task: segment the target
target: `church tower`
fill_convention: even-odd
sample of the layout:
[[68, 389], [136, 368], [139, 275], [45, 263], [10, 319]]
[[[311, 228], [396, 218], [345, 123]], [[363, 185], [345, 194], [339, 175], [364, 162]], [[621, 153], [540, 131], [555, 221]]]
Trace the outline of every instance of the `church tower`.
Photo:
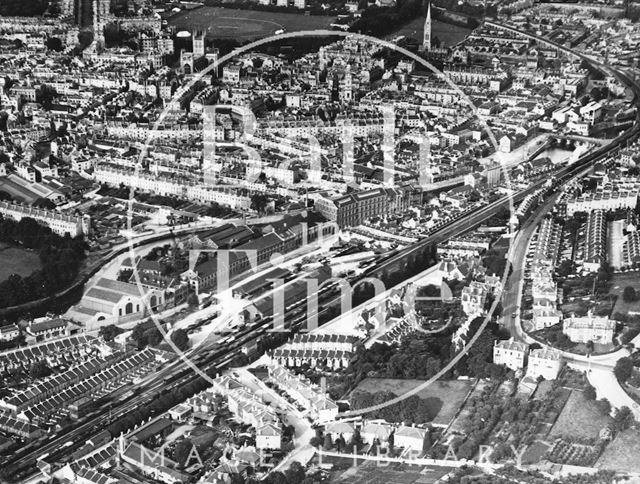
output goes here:
[[424, 26], [422, 50], [425, 51], [431, 51], [431, 5], [429, 1], [427, 13]]
[[205, 56], [205, 33], [201, 30], [195, 30], [192, 35], [192, 43], [193, 47], [192, 49], [194, 58], [198, 59]]

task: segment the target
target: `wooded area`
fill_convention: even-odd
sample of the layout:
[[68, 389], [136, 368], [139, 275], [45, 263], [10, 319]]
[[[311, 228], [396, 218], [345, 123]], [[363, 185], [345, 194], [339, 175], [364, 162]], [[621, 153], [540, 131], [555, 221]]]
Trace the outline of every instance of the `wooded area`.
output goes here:
[[71, 283], [76, 277], [85, 257], [85, 242], [81, 239], [73, 239], [69, 237], [62, 237], [52, 232], [50, 228], [39, 224], [31, 218], [24, 218], [18, 222], [0, 216], [0, 241], [18, 245], [38, 252], [42, 268], [25, 277], [14, 274], [4, 281], [0, 282], [0, 307], [8, 307], [51, 296]]

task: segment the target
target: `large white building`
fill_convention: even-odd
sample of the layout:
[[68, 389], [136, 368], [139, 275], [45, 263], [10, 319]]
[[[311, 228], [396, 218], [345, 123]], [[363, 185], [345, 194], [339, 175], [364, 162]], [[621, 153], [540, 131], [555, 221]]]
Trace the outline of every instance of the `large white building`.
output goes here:
[[0, 201], [0, 214], [14, 220], [19, 221], [23, 218], [31, 218], [42, 224], [47, 226], [55, 233], [62, 236], [68, 233], [71, 237], [75, 237], [89, 234], [90, 230], [90, 218], [88, 215], [80, 216], [67, 215], [56, 211], [41, 209], [19, 204], [2, 201]]
[[535, 308], [533, 311], [533, 319], [534, 329], [537, 331], [553, 325], [557, 324], [561, 321], [562, 317], [562, 312], [554, 308]]
[[563, 333], [567, 335], [572, 342], [585, 343], [589, 341], [605, 344], [612, 342], [615, 330], [616, 322], [605, 317], [597, 317], [590, 313], [584, 317], [579, 317], [573, 316], [565, 319], [563, 323]]
[[596, 101], [592, 101], [580, 108], [580, 114], [583, 120], [591, 125], [595, 124], [600, 118], [602, 114], [602, 105]]
[[163, 309], [165, 304], [164, 291], [139, 285], [105, 278], [101, 278], [82, 298], [79, 304], [73, 306], [68, 314], [73, 319], [85, 323], [90, 330], [102, 325], [130, 321], [142, 318], [149, 313], [149, 308], [155, 311]]
[[401, 425], [394, 431], [394, 446], [417, 452], [422, 452], [425, 437], [428, 431], [424, 429], [412, 426]]
[[506, 366], [514, 371], [521, 370], [524, 368], [525, 360], [528, 348], [528, 344], [517, 342], [512, 338], [508, 340], [495, 341], [493, 351], [493, 360], [495, 364]]
[[250, 208], [251, 202], [250, 197], [240, 195], [231, 189], [225, 190], [211, 187], [203, 183], [199, 183], [189, 180], [181, 180], [161, 175], [154, 175], [150, 173], [136, 173], [136, 170], [123, 168], [109, 164], [101, 163], [96, 166], [94, 173], [95, 181], [113, 186], [119, 186], [123, 184], [128, 187], [147, 191], [166, 196], [175, 196], [204, 203], [214, 202], [234, 208]]
[[593, 210], [602, 210], [606, 211], [615, 210], [621, 208], [635, 208], [637, 203], [638, 195], [638, 191], [624, 191], [616, 192], [606, 191], [597, 193], [587, 193], [572, 199], [567, 202], [566, 210], [569, 217], [573, 216], [577, 212], [585, 212], [589, 213]]
[[527, 375], [535, 379], [541, 376], [546, 380], [551, 380], [556, 379], [562, 367], [563, 363], [561, 353], [556, 350], [544, 348], [536, 349], [530, 351], [528, 358], [527, 371]]

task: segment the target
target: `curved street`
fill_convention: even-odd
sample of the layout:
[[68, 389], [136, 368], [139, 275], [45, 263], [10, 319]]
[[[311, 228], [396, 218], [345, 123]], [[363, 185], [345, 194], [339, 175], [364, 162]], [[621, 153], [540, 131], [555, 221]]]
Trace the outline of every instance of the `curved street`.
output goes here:
[[[539, 342], [524, 332], [520, 316], [523, 291], [526, 256], [530, 242], [541, 220], [551, 211], [559, 196], [555, 194], [543, 203], [519, 230], [510, 248], [508, 260], [512, 265], [513, 270], [502, 296], [504, 318], [503, 323], [515, 340], [530, 344]], [[626, 406], [632, 410], [636, 420], [640, 420], [640, 406], [624, 390], [615, 376], [613, 370], [617, 361], [631, 352], [625, 348], [621, 348], [614, 352], [600, 355], [587, 356], [561, 351], [563, 358], [569, 367], [586, 372], [589, 382], [596, 390], [597, 398], [607, 398], [614, 408]], [[580, 53], [544, 38], [498, 22], [488, 21], [490, 25], [559, 49], [565, 53], [587, 61], [598, 68], [618, 78], [632, 90], [635, 96], [634, 103], [637, 107], [640, 102], [640, 86], [626, 74], [614, 69], [594, 58]], [[640, 346], [640, 334], [630, 342], [636, 347]], [[619, 143], [614, 140], [607, 146], [612, 150], [618, 148]], [[588, 168], [571, 179], [583, 177], [590, 168]], [[633, 129], [638, 131], [638, 117]], [[551, 348], [548, 344], [541, 346]]]

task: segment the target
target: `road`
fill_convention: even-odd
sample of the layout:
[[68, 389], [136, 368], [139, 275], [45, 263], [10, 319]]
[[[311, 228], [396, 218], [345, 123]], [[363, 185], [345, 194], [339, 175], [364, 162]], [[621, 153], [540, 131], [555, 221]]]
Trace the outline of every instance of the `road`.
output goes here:
[[246, 369], [246, 368], [234, 370], [234, 376], [248, 388], [250, 388], [256, 395], [260, 395], [265, 403], [269, 403], [272, 407], [277, 409], [284, 423], [294, 427], [294, 448], [273, 470], [285, 471], [293, 462], [298, 462], [305, 466], [309, 463], [315, 454], [315, 448], [310, 445], [310, 440], [315, 436], [315, 432], [312, 427], [310, 422], [305, 417], [297, 408], [274, 390], [270, 388]]
[[[545, 202], [527, 224], [520, 229], [511, 248], [509, 259], [512, 264], [513, 272], [509, 279], [509, 283], [503, 294], [504, 319], [503, 323], [515, 340], [529, 344], [537, 343], [544, 347], [552, 347], [542, 344], [527, 334], [522, 327], [520, 315], [524, 280], [524, 273], [526, 257], [530, 241], [540, 222], [553, 206], [559, 195], [555, 195]], [[618, 359], [629, 354], [629, 350], [621, 349], [616, 352], [602, 355], [587, 356], [561, 351], [563, 358], [570, 367], [587, 373], [587, 377], [590, 383], [596, 390], [597, 398], [607, 398], [614, 408], [619, 408], [625, 405], [633, 410], [636, 419], [640, 420], [640, 408], [621, 386], [613, 373], [613, 369]]]
[[[69, 440], [80, 442], [88, 436], [92, 430], [98, 431], [104, 428], [114, 419], [151, 402], [160, 391], [167, 388], [164, 380], [169, 376], [178, 378], [169, 386], [179, 386], [194, 380], [197, 376], [191, 372], [184, 373], [188, 368], [183, 362], [179, 361], [160, 372], [139, 389], [142, 393], [122, 402], [111, 410], [113, 418], [103, 415], [64, 434], [24, 456], [12, 456], [11, 466], [24, 470], [32, 467], [37, 456], [59, 449], [62, 444]], [[485, 207], [464, 214], [447, 225], [432, 232], [428, 237], [401, 251], [379, 264], [369, 276], [382, 273], [386, 269], [405, 260], [412, 253], [422, 250], [429, 245], [437, 243], [455, 234], [467, 231], [498, 212], [501, 208], [509, 206], [509, 198], [504, 198]], [[204, 354], [201, 362], [205, 371], [218, 371], [226, 366], [243, 344], [259, 338], [270, 326], [270, 320], [267, 318], [258, 324], [242, 331], [234, 342], [210, 355]], [[589, 166], [597, 160], [610, 153], [637, 133], [638, 123], [634, 128], [614, 140], [611, 144], [585, 156], [572, 167], [561, 170], [555, 178], [560, 180], [569, 175], [573, 175], [574, 171], [585, 165]], [[602, 388], [600, 373], [608, 367], [614, 355], [603, 355], [603, 358], [593, 357], [590, 362], [584, 357], [570, 355], [571, 363], [582, 367], [591, 365], [592, 373], [597, 370], [592, 383], [598, 384]], [[527, 195], [542, 186], [542, 181], [514, 196], [513, 203], [516, 203]], [[306, 314], [297, 308], [286, 316], [295, 326], [300, 317], [305, 318]], [[637, 94], [640, 90], [626, 75], [616, 72]], [[340, 295], [337, 295], [322, 305], [326, 307], [340, 301]], [[519, 319], [509, 323], [514, 328], [519, 327]], [[513, 294], [522, 294], [518, 284]], [[526, 337], [522, 334], [518, 335], [518, 330], [513, 329], [518, 337]], [[524, 243], [524, 234], [519, 242]], [[507, 303], [513, 308], [514, 302]], [[522, 277], [521, 267], [518, 276]], [[611, 384], [611, 380], [607, 379], [606, 383]], [[193, 226], [186, 230], [193, 231]], [[613, 70], [606, 66], [608, 72]], [[294, 319], [289, 318], [294, 314]]]
[[[180, 375], [173, 385], [177, 386], [186, 384], [200, 377], [194, 371], [190, 371], [187, 362], [179, 361], [159, 371], [157, 375], [139, 387], [140, 393], [118, 404], [111, 409], [111, 418], [103, 415], [66, 433], [55, 437], [47, 443], [39, 447], [37, 451], [31, 451], [24, 455], [18, 453], [11, 456], [3, 465], [9, 467], [24, 470], [32, 468], [38, 456], [53, 452], [70, 439], [76, 442], [86, 441], [94, 428], [96, 432], [103, 429], [118, 418], [137, 408], [147, 405], [165, 388], [164, 379]], [[505, 197], [483, 208], [460, 215], [458, 219], [436, 230], [426, 238], [394, 255], [380, 264], [374, 270], [379, 274], [386, 269], [398, 264], [412, 254], [431, 244], [439, 242], [451, 236], [468, 230], [494, 215], [502, 208], [509, 205], [509, 198]], [[251, 341], [257, 340], [272, 327], [272, 319], [267, 317], [255, 325], [248, 326], [239, 333], [235, 341], [225, 348], [208, 355], [209, 348], [201, 347], [197, 349], [206, 353], [189, 356], [199, 363], [201, 369], [219, 371], [235, 356], [240, 353], [241, 347]], [[287, 321], [299, 330], [299, 324], [306, 320], [306, 301], [302, 300], [287, 312]], [[340, 294], [334, 295], [334, 288], [328, 287], [319, 293], [319, 306], [323, 311], [340, 301]], [[521, 192], [514, 196], [514, 203], [522, 199], [529, 193], [539, 187], [535, 186]], [[322, 299], [329, 294], [330, 299]], [[186, 230], [193, 230], [192, 226]], [[199, 355], [203, 358], [198, 361]]]
[[[503, 323], [515, 340], [527, 343], [539, 343], [525, 332], [520, 318], [526, 256], [530, 241], [541, 220], [552, 208], [558, 196], [554, 195], [536, 210], [535, 215], [519, 230], [510, 249], [509, 258], [513, 268], [513, 272], [503, 294], [504, 319]], [[632, 410], [636, 419], [640, 421], [640, 407], [624, 390], [613, 373], [613, 369], [618, 359], [629, 354], [629, 351], [623, 348], [615, 352], [602, 355], [587, 356], [561, 351], [563, 358], [570, 367], [586, 372], [589, 382], [596, 390], [598, 398], [607, 398], [613, 407], [627, 406]], [[630, 79], [627, 75], [577, 53], [569, 52], [594, 64], [602, 70], [611, 73], [632, 89], [635, 95], [634, 104], [639, 105], [640, 86]], [[640, 126], [640, 120], [637, 116], [634, 127], [612, 141], [598, 152], [612, 152], [628, 140], [637, 136]], [[523, 34], [531, 38], [537, 37], [520, 31], [514, 28], [491, 22], [494, 26], [499, 26], [516, 33]], [[566, 180], [582, 177], [586, 170], [581, 170]], [[633, 340], [634, 345], [640, 344], [640, 337]], [[548, 39], [536, 38], [549, 43]], [[564, 52], [569, 50], [558, 45]]]
[[[120, 417], [135, 409], [149, 404], [162, 390], [166, 390], [165, 378], [176, 377], [170, 386], [182, 386], [200, 377], [197, 373], [189, 370], [189, 366], [183, 361], [179, 361], [162, 370], [145, 385], [140, 386], [140, 393], [120, 403], [111, 409], [111, 418], [103, 415], [64, 434], [55, 437], [48, 443], [25, 455], [15, 454], [3, 465], [24, 470], [32, 468], [37, 457], [46, 453], [52, 453], [67, 441], [81, 442], [86, 441], [93, 431], [98, 432]], [[509, 197], [505, 197], [484, 207], [461, 214], [447, 225], [437, 229], [424, 239], [398, 252], [376, 266], [374, 270], [363, 277], [372, 277], [403, 262], [412, 254], [455, 235], [468, 231], [497, 213], [503, 208], [509, 206]], [[190, 356], [205, 371], [220, 372], [240, 351], [241, 347], [249, 342], [257, 340], [272, 327], [272, 319], [268, 317], [254, 325], [248, 326], [239, 333], [233, 343], [212, 353], [206, 353], [210, 348], [198, 348], [205, 353]], [[294, 330], [298, 330], [302, 322], [306, 320], [306, 303], [303, 299], [299, 304], [289, 310], [286, 317]], [[340, 302], [341, 295], [330, 287], [319, 292], [319, 305], [323, 310]], [[512, 200], [514, 204], [543, 185], [543, 180], [514, 195]], [[569, 169], [559, 170], [562, 176], [576, 169], [577, 163]], [[593, 160], [591, 153], [584, 158]]]

